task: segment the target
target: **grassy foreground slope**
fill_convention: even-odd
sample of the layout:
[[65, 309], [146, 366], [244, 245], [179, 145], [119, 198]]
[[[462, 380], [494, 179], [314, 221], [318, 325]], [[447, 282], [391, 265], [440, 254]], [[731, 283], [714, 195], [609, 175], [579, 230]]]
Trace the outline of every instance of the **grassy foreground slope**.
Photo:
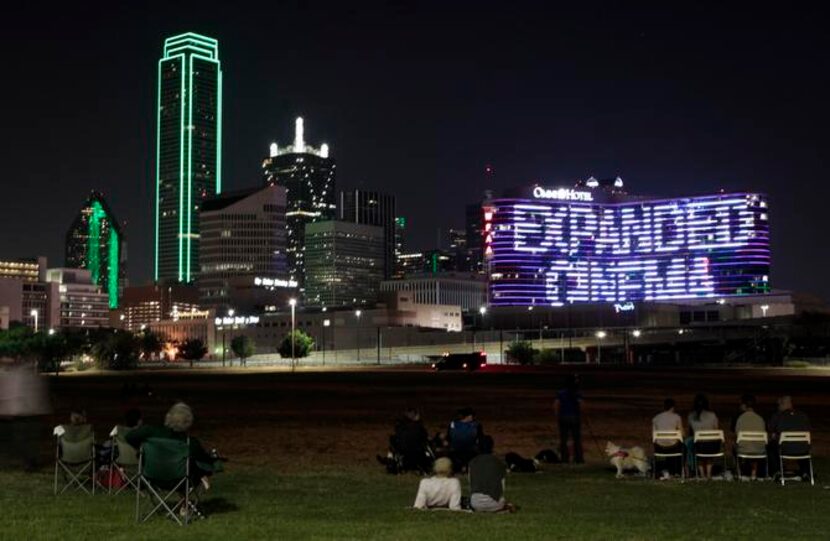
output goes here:
[[34, 474], [0, 472], [0, 507], [3, 511], [0, 539], [41, 539], [367, 539], [652, 539], [775, 538], [826, 539], [830, 528], [830, 491], [801, 483], [783, 488], [772, 483], [690, 482], [685, 484], [637, 479], [616, 480], [610, 472], [594, 468], [552, 467], [543, 474], [510, 476], [507, 495], [521, 507], [517, 514], [489, 516], [469, 513], [422, 512], [409, 509], [417, 486], [416, 476], [391, 477], [373, 470], [356, 469], [343, 472], [282, 474], [272, 469], [230, 465], [227, 472], [216, 478], [213, 489], [202, 503], [211, 516], [184, 529], [161, 517], [140, 525], [134, 524], [134, 493], [113, 497], [99, 494], [94, 497], [76, 493], [57, 498], [51, 494], [51, 477], [45, 472]]

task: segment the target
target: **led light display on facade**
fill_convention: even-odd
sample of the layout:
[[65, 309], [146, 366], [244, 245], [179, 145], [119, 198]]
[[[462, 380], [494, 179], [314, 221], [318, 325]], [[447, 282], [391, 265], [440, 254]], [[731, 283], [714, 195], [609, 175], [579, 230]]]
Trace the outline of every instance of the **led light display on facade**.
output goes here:
[[485, 250], [490, 266], [490, 302], [494, 305], [560, 305], [579, 302], [625, 303], [631, 301], [651, 301], [764, 293], [769, 291], [770, 258], [767, 201], [762, 194], [738, 193], [660, 200], [626, 199], [606, 202], [568, 196], [568, 200], [552, 200], [546, 196], [561, 191], [536, 189], [528, 198], [495, 199], [485, 205]]

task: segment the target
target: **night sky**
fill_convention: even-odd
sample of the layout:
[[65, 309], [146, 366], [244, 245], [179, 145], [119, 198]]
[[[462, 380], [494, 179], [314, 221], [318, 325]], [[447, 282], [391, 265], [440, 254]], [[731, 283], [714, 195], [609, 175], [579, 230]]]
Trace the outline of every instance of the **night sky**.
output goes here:
[[[769, 193], [773, 245], [772, 286], [830, 296], [828, 224], [830, 197], [826, 160], [830, 140], [827, 30], [824, 14], [804, 8], [698, 7], [685, 4], [637, 9], [622, 6], [555, 9], [543, 3], [446, 1], [442, 2], [282, 2], [115, 3], [79, 2], [6, 8], [0, 26], [3, 62], [2, 177], [0, 258], [47, 254], [53, 267], [62, 264], [64, 234], [90, 189], [103, 190], [119, 220], [126, 221], [131, 282], [142, 283], [151, 275], [155, 75], [164, 37], [191, 30], [218, 38], [224, 77], [223, 183], [230, 190], [259, 184], [261, 163], [271, 141], [290, 143], [295, 115], [306, 118], [306, 140], [312, 145], [328, 142], [338, 163], [338, 188], [375, 188], [394, 193], [410, 227], [407, 249], [434, 248], [438, 230], [464, 226], [464, 204], [476, 201], [484, 188], [500, 189], [532, 182], [569, 183], [578, 178], [622, 176], [632, 193], [687, 195], [720, 189], [748, 189]], [[496, 172], [489, 182], [483, 172], [490, 163]]]

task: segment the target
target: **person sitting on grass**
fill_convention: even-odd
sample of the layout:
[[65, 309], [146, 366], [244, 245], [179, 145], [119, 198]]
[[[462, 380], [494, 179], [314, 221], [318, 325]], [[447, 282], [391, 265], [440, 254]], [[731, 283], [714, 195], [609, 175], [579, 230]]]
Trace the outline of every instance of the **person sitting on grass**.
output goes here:
[[455, 420], [450, 423], [447, 434], [447, 438], [450, 456], [453, 462], [455, 471], [460, 472], [464, 471], [470, 460], [479, 453], [480, 440], [483, 436], [483, 427], [475, 418], [475, 414], [472, 408], [466, 407], [460, 409]]
[[[810, 432], [810, 421], [805, 413], [795, 410], [791, 396], [783, 396], [778, 399], [778, 411], [770, 418], [769, 425], [770, 443], [768, 448], [770, 464], [777, 471], [779, 467], [779, 458], [781, 451], [779, 439], [782, 432]], [[786, 443], [787, 447], [783, 449], [787, 455], [807, 455], [810, 451], [808, 444], [794, 443]], [[809, 479], [809, 460], [804, 460], [798, 461], [799, 475], [804, 479]], [[777, 472], [782, 476], [786, 472]]]
[[433, 467], [434, 475], [420, 481], [418, 490], [414, 504], [414, 508], [419, 509], [447, 508], [456, 511], [461, 510], [461, 486], [459, 480], [452, 477], [452, 461], [445, 456], [436, 460]]
[[390, 437], [390, 447], [387, 457], [377, 456], [377, 460], [386, 467], [388, 473], [396, 474], [407, 471], [417, 471], [427, 475], [432, 466], [432, 460], [429, 450], [428, 434], [421, 420], [420, 413], [417, 409], [408, 408], [395, 423], [394, 432]]
[[182, 402], [178, 402], [171, 407], [165, 416], [164, 426], [143, 425], [127, 433], [125, 437], [126, 441], [136, 449], [140, 449], [141, 444], [152, 438], [183, 440], [189, 438], [190, 468], [190, 482], [196, 484], [200, 482], [206, 491], [211, 487], [208, 478], [219, 468], [219, 460], [203, 448], [198, 439], [188, 436], [188, 432], [192, 426], [194, 421], [192, 410], [188, 405]]
[[[699, 392], [694, 398], [693, 407], [693, 411], [689, 413], [687, 418], [690, 430], [690, 437], [688, 441], [689, 445], [694, 447], [694, 452], [688, 456], [696, 456], [697, 453], [710, 454], [721, 452], [721, 443], [716, 441], [702, 441], [694, 444], [693, 436], [696, 432], [706, 430], [717, 430], [719, 425], [718, 419], [715, 413], [709, 410], [709, 402], [706, 396]], [[711, 480], [712, 476], [713, 462], [710, 458], [696, 458], [696, 466], [699, 477]]]
[[[664, 406], [663, 411], [654, 417], [652, 421], [652, 428], [654, 432], [665, 431], [678, 431], [683, 434], [682, 418], [675, 411], [676, 403], [671, 397], [664, 400]], [[668, 454], [684, 452], [684, 447], [682, 441], [674, 440], [659, 439], [654, 442], [654, 448], [655, 452]], [[680, 474], [682, 467], [682, 458], [676, 459], [665, 459], [670, 468], [663, 470], [662, 476], [664, 480], [669, 478], [671, 474]]]
[[[756, 400], [754, 396], [750, 394], [746, 394], [741, 397], [741, 413], [736, 420], [734, 430], [736, 435], [742, 432], [765, 432], [766, 428], [765, 421], [759, 414], [755, 412]], [[761, 455], [765, 453], [765, 446], [763, 442], [744, 441], [736, 445], [736, 454]], [[757, 480], [758, 469], [760, 460], [756, 459], [749, 459], [748, 461], [750, 468], [750, 480]]]
[[471, 494], [470, 499], [470, 507], [477, 512], [496, 512], [507, 511], [512, 512], [516, 510], [515, 506], [507, 502], [504, 497], [504, 493], [507, 468], [505, 464], [493, 454], [494, 443], [492, 437], [486, 435], [481, 437], [479, 454], [469, 462], [468, 468]]

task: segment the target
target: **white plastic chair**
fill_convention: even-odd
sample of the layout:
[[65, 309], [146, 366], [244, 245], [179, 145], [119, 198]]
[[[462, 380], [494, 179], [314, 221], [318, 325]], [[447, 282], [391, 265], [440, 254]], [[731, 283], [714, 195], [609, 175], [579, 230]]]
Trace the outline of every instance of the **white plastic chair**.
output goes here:
[[[721, 458], [723, 465], [723, 472], [726, 473], [727, 469], [725, 449], [725, 438], [723, 430], [699, 430], [694, 433], [693, 445], [695, 458], [695, 464], [697, 464], [699, 458]], [[701, 453], [697, 451], [697, 443], [716, 442], [720, 443], [720, 451], [712, 453]]]
[[[815, 485], [812, 458], [810, 450], [811, 444], [811, 432], [781, 432], [778, 439], [779, 449], [779, 454], [781, 485], [785, 486], [784, 463], [785, 460], [791, 460], [796, 461], [805, 460], [809, 461], [810, 479], [811, 485]], [[806, 454], [784, 454], [784, 444], [806, 444], [808, 450]]]
[[[765, 471], [768, 476], [769, 469], [769, 462], [766, 448], [768, 441], [768, 436], [766, 432], [762, 431], [740, 431], [737, 433], [735, 454], [736, 466], [738, 470], [738, 476], [742, 481], [743, 477], [742, 474], [741, 459], [748, 460], [764, 460], [765, 466]], [[739, 451], [741, 444], [762, 444], [764, 449], [764, 453], [747, 453]]]
[[[681, 464], [681, 480], [685, 480], [686, 474], [685, 454], [683, 451], [683, 435], [681, 431], [661, 431], [655, 430], [652, 434], [652, 441], [655, 445], [655, 449], [653, 455], [653, 464], [654, 478], [657, 479], [658, 472], [657, 465], [658, 459], [680, 458]], [[680, 452], [663, 452], [657, 451], [657, 441], [665, 442], [670, 441], [677, 442], [680, 446]]]

